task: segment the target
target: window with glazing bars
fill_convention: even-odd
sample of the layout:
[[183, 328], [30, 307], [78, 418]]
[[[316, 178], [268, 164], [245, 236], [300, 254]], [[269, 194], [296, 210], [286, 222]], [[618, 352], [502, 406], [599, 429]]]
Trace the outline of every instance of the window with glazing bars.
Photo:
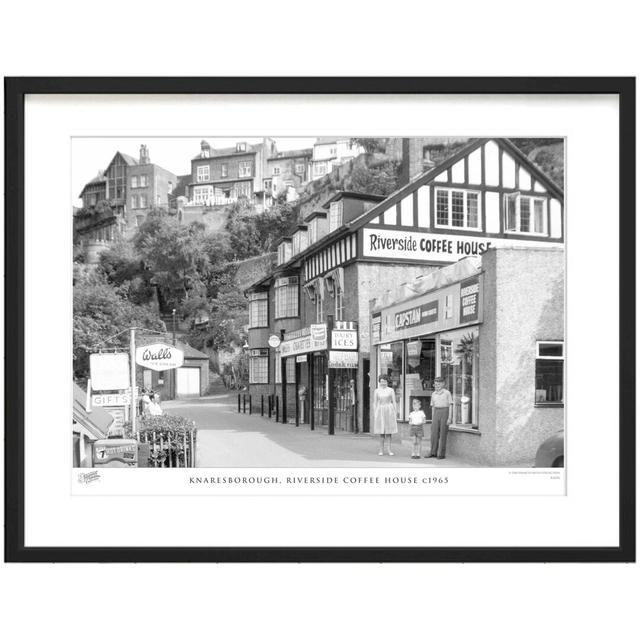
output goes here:
[[289, 278], [280, 278], [276, 280], [275, 287], [275, 318], [298, 317], [298, 300], [299, 296], [298, 287], [298, 277], [291, 277]]
[[250, 384], [264, 384], [268, 383], [268, 357], [251, 357], [249, 360], [249, 380]]
[[268, 292], [261, 292], [259, 293], [254, 293], [249, 295], [249, 327], [251, 328], [268, 327]]

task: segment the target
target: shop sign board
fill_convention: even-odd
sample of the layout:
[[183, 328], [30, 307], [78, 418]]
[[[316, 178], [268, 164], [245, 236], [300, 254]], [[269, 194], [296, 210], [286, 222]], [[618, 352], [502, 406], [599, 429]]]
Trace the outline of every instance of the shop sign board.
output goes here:
[[92, 407], [122, 407], [130, 404], [131, 400], [131, 396], [129, 391], [124, 392], [107, 394], [92, 394]]
[[280, 346], [280, 353], [281, 357], [287, 357], [304, 353], [323, 350], [327, 350], [327, 342], [326, 325], [311, 325], [311, 331], [308, 335], [293, 339], [283, 341]]
[[127, 353], [95, 353], [90, 355], [90, 374], [92, 389], [99, 391], [106, 390], [120, 390], [130, 386], [129, 357]]
[[358, 348], [357, 331], [353, 330], [332, 330], [331, 341], [331, 348], [334, 349], [355, 350]]
[[339, 351], [329, 350], [328, 368], [332, 369], [341, 368], [357, 369], [358, 365], [358, 351]]
[[478, 275], [460, 282], [460, 322], [463, 323], [478, 320], [479, 293], [480, 286]]
[[394, 317], [394, 325], [396, 329], [401, 329], [418, 325], [433, 323], [438, 320], [438, 300], [437, 299], [427, 303], [396, 313]]
[[460, 326], [482, 322], [482, 274], [478, 274], [438, 289], [426, 292], [412, 300], [397, 303], [386, 308], [379, 312], [381, 322], [380, 335], [376, 335], [375, 327], [378, 321], [377, 317], [372, 315], [372, 344], [391, 342], [395, 340], [408, 339], [455, 329]]
[[469, 256], [480, 256], [490, 248], [516, 246], [548, 247], [548, 243], [537, 241], [495, 238], [487, 239], [481, 236], [476, 237], [465, 235], [414, 232], [406, 230], [363, 228], [363, 256], [370, 257], [392, 259], [404, 259], [420, 261], [452, 263]]
[[324, 324], [311, 324], [310, 327], [310, 333], [313, 339], [317, 341], [322, 341], [322, 340], [326, 341], [327, 337], [327, 326]]
[[138, 442], [134, 439], [110, 439], [98, 440], [94, 443], [93, 456], [93, 463], [94, 467], [132, 467], [137, 466], [138, 458]]
[[141, 366], [157, 371], [161, 371], [178, 368], [182, 366], [184, 362], [184, 352], [176, 347], [162, 343], [155, 343], [136, 348], [136, 363]]
[[300, 355], [296, 356], [296, 363], [303, 363], [307, 362], [307, 356], [305, 353], [304, 355]]

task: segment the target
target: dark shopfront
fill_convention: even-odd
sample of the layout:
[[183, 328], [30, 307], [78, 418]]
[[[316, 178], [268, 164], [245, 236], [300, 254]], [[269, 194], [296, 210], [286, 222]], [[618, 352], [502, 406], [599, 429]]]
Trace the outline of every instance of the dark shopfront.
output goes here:
[[[326, 427], [330, 435], [336, 432], [357, 432], [357, 398], [356, 394], [358, 357], [357, 346], [357, 332], [351, 323], [336, 323], [337, 328], [330, 331], [327, 324], [315, 324], [290, 333], [276, 351], [276, 384], [280, 386], [284, 407], [292, 405], [286, 399], [287, 388], [295, 393], [295, 424], [309, 424], [311, 429]], [[286, 410], [281, 418], [283, 422], [293, 421]], [[332, 338], [327, 341], [327, 333]]]

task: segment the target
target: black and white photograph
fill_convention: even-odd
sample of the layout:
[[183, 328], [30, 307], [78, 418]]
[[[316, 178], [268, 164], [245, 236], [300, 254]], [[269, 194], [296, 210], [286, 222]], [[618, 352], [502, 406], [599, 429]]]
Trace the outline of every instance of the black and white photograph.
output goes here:
[[[628, 431], [629, 405], [621, 404], [630, 376], [615, 344], [627, 328], [616, 321], [629, 298], [618, 294], [629, 273], [617, 261], [629, 189], [616, 187], [631, 167], [620, 130], [623, 81], [535, 80], [448, 80], [324, 79], [306, 83], [276, 78], [264, 83], [239, 79], [113, 79], [108, 86], [93, 79], [14, 80], [28, 91], [12, 112], [18, 154], [11, 184], [24, 184], [24, 193], [9, 191], [17, 249], [24, 245], [24, 316], [8, 317], [8, 335], [31, 336], [24, 342], [24, 390], [19, 375], [7, 378], [11, 422], [25, 429], [8, 435], [10, 477], [24, 478], [24, 502], [11, 495], [24, 529], [10, 532], [26, 557], [183, 558], [303, 561], [390, 558], [410, 561], [503, 558], [559, 560], [587, 547], [591, 556], [620, 558], [619, 537], [628, 534]], [[41, 193], [65, 212], [64, 221], [41, 214]], [[43, 173], [39, 157], [44, 148], [60, 159]], [[610, 348], [596, 350], [595, 321]], [[20, 280], [13, 279], [13, 308], [20, 309]], [[51, 334], [43, 335], [44, 309], [51, 309]], [[608, 473], [594, 473], [594, 462], [606, 459]], [[584, 93], [545, 95], [541, 89]], [[458, 97], [461, 86], [478, 94]], [[590, 180], [597, 152], [597, 178]]]
[[80, 484], [90, 484], [101, 470], [112, 467], [153, 468], [160, 474], [171, 468], [395, 468], [437, 472], [449, 468], [528, 468], [561, 470], [565, 465], [565, 243], [565, 142], [555, 137], [371, 137], [310, 135], [306, 137], [73, 138], [71, 151], [73, 204], [73, 462]]

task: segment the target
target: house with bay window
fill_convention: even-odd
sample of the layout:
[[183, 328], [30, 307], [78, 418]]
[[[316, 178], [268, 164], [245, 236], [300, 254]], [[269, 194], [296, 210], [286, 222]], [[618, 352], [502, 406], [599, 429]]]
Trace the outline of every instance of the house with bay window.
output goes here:
[[[475, 327], [485, 321], [468, 314], [461, 322], [461, 298], [501, 309], [501, 288], [512, 290], [500, 265], [508, 265], [507, 256], [520, 271], [521, 290], [532, 294], [532, 302], [553, 307], [556, 319], [563, 314], [563, 297], [558, 293], [564, 265], [564, 192], [507, 139], [474, 139], [452, 156], [424, 172], [385, 198], [366, 194], [340, 192], [306, 218], [293, 237], [283, 238], [278, 248], [278, 263], [273, 272], [249, 288], [250, 307], [261, 305], [261, 326], [249, 325], [249, 344], [263, 360], [261, 378], [249, 381], [252, 395], [275, 394], [284, 399], [285, 419], [327, 430], [369, 431], [372, 394], [378, 374], [391, 362], [390, 379], [398, 397], [399, 419], [406, 420], [410, 389], [431, 385], [435, 373], [442, 374], [442, 364], [476, 348]], [[458, 391], [460, 429], [482, 434], [483, 393], [466, 386]], [[420, 344], [413, 337], [381, 342], [385, 326], [371, 311], [404, 304], [414, 294], [427, 295], [427, 300], [384, 316], [390, 327], [417, 322]], [[545, 356], [533, 355], [539, 343], [544, 354], [551, 348], [544, 345], [564, 343], [561, 325], [556, 322], [547, 330], [535, 330], [527, 339], [532, 351], [522, 355], [535, 366]], [[554, 384], [540, 379], [530, 395], [534, 414], [535, 396], [553, 398], [551, 415], [561, 409], [561, 390], [556, 375]], [[482, 261], [496, 259], [496, 276], [492, 280], [456, 265]], [[534, 294], [526, 283], [529, 261], [540, 289]], [[297, 233], [306, 233], [306, 247], [293, 241]], [[486, 349], [499, 350], [501, 342], [495, 338]], [[550, 277], [540, 279], [548, 257]], [[281, 339], [277, 347], [268, 345], [270, 335]], [[453, 336], [435, 339], [446, 328]], [[490, 460], [490, 449], [479, 457]], [[502, 369], [494, 374], [495, 381], [502, 376]]]
[[191, 181], [188, 187], [188, 200], [187, 207], [205, 207], [226, 206], [244, 197], [259, 209], [265, 206], [265, 180], [268, 176], [267, 160], [277, 154], [276, 142], [266, 137], [260, 144], [252, 144], [242, 141], [237, 142], [231, 147], [215, 149], [205, 140], [201, 141], [201, 152], [191, 160]]
[[[92, 264], [97, 262], [101, 251], [123, 235], [130, 237], [135, 233], [136, 229], [145, 219], [150, 210], [154, 208], [169, 208], [170, 195], [177, 185], [177, 175], [151, 162], [147, 145], [141, 145], [138, 159], [119, 151], [115, 153], [106, 170], [85, 185], [80, 195], [83, 202], [83, 214], [74, 218], [74, 230], [80, 239], [86, 262]], [[94, 208], [100, 203], [100, 211]]]

